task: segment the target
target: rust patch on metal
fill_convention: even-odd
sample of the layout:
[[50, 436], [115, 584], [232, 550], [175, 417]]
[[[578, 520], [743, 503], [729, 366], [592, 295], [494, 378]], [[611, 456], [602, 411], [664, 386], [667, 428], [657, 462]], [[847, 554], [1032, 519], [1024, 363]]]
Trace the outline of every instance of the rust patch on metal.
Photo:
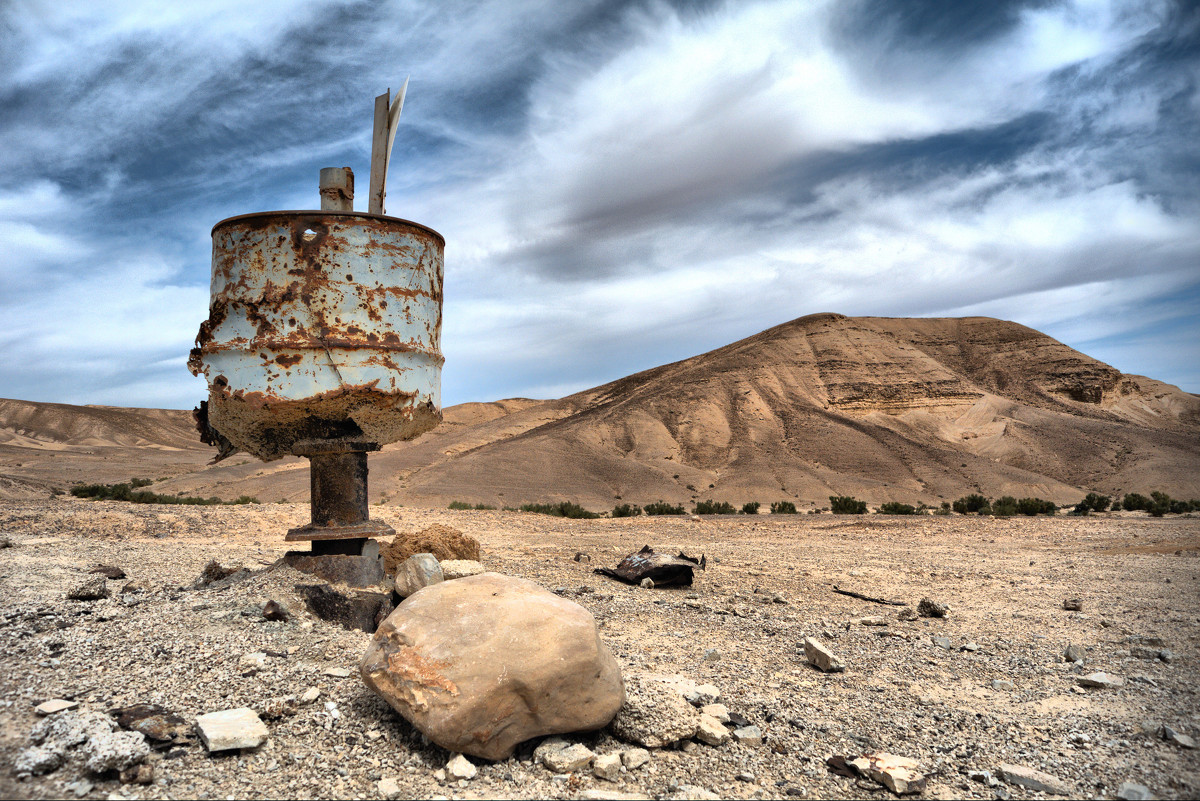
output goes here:
[[276, 363], [286, 368], [294, 366], [303, 360], [302, 355], [285, 356], [287, 355], [280, 355], [275, 358]]

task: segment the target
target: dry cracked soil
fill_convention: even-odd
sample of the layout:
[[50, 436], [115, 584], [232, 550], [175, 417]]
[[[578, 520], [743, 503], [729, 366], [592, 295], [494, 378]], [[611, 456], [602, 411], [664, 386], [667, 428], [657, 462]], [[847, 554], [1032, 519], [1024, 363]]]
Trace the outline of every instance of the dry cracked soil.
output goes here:
[[[1051, 773], [1080, 797], [1114, 797], [1123, 782], [1138, 782], [1162, 799], [1200, 796], [1200, 752], [1162, 738], [1161, 725], [1200, 740], [1196, 666], [1200, 647], [1200, 519], [1118, 515], [1017, 519], [806, 515], [569, 520], [522, 513], [372, 507], [372, 514], [405, 533], [442, 522], [479, 539], [487, 568], [532, 580], [589, 608], [625, 673], [676, 673], [721, 689], [721, 702], [762, 729], [762, 745], [694, 743], [653, 751], [649, 762], [608, 782], [584, 772], [557, 776], [531, 761], [532, 742], [501, 763], [478, 762], [474, 779], [447, 783], [437, 777], [451, 755], [431, 744], [366, 688], [355, 670], [369, 635], [332, 626], [308, 613], [295, 588], [313, 579], [273, 564], [284, 551], [284, 530], [307, 521], [306, 504], [172, 508], [60, 499], [0, 503], [0, 535], [12, 545], [0, 551], [0, 796], [122, 798], [379, 798], [381, 780], [393, 779], [402, 797], [573, 798], [622, 793], [651, 797], [825, 798], [890, 796], [874, 781], [835, 775], [825, 760], [879, 750], [915, 759], [929, 778], [924, 798], [1041, 798], [1042, 793], [993, 780], [1004, 763]], [[54, 697], [100, 712], [140, 703], [159, 704], [190, 722], [203, 713], [300, 696], [315, 686], [320, 697], [268, 723], [269, 740], [257, 749], [211, 756], [195, 736], [151, 756], [152, 783], [123, 785], [115, 775], [87, 775], [74, 763], [43, 776], [16, 775], [11, 766], [38, 719], [33, 706]], [[708, 557], [693, 587], [641, 589], [591, 573], [645, 544]], [[66, 597], [98, 563], [122, 568], [128, 579], [108, 581], [110, 598], [80, 602]], [[251, 569], [243, 579], [198, 590], [187, 589], [211, 559]], [[804, 662], [805, 636], [818, 638], [847, 665], [845, 673], [823, 674]], [[631, 747], [602, 731], [570, 737], [603, 754]], [[926, 596], [950, 607], [945, 618], [899, 619]], [[1121, 678], [1123, 685], [1085, 690], [1077, 680], [1095, 670]], [[289, 609], [289, 621], [267, 621], [260, 609], [270, 599]], [[868, 596], [903, 601], [905, 608], [835, 594], [834, 586]], [[1069, 644], [1082, 649], [1082, 665], [1063, 660]], [[263, 666], [246, 668], [243, 654], [266, 653]], [[148, 585], [144, 593], [117, 592], [133, 579]], [[863, 625], [858, 619], [881, 614], [887, 625]], [[1064, 610], [1064, 599], [1081, 599], [1082, 611]]]

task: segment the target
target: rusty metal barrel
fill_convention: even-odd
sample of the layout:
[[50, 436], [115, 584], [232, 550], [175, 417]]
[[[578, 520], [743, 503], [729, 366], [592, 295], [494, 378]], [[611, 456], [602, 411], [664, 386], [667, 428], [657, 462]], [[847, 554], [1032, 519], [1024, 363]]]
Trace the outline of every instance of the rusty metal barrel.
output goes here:
[[380, 445], [414, 437], [440, 423], [441, 329], [444, 238], [434, 230], [400, 218], [349, 211], [276, 211], [233, 216], [214, 225], [210, 315], [202, 325], [188, 364], [194, 374], [205, 373], [209, 383], [208, 424], [238, 448], [267, 461], [301, 451], [296, 444], [318, 440], [360, 441]]

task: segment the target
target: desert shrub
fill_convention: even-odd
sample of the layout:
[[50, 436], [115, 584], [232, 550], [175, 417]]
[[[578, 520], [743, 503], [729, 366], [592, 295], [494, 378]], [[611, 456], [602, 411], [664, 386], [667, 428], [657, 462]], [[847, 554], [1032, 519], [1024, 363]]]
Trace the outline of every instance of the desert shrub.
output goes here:
[[1149, 511], [1152, 504], [1151, 499], [1138, 493], [1127, 493], [1122, 500], [1122, 509], [1129, 511]]
[[1112, 502], [1111, 511], [1122, 511], [1122, 503], [1119, 497]]
[[612, 518], [634, 517], [642, 515], [642, 509], [638, 506], [625, 503], [614, 507], [611, 514]]
[[979, 494], [970, 494], [953, 502], [952, 508], [954, 512], [961, 514], [973, 513], [978, 514], [989, 514], [991, 510], [989, 502], [987, 498]]
[[850, 496], [829, 496], [832, 512], [836, 514], [865, 514], [867, 510], [867, 505], [865, 501], [860, 501]]
[[132, 478], [130, 482], [131, 487], [135, 489], [148, 486], [155, 482], [150, 481], [152, 480], [141, 478]]
[[933, 514], [945, 516], [951, 514], [951, 503], [947, 501], [943, 501], [938, 509], [933, 512]]
[[703, 501], [698, 501], [692, 513], [699, 515], [727, 515], [736, 514], [736, 510], [734, 506], [728, 502], [717, 502], [710, 499]]
[[481, 503], [478, 503], [472, 506], [469, 502], [457, 501], [452, 501], [448, 506], [449, 509], [456, 510], [494, 510], [497, 508], [493, 505], [489, 505]]
[[752, 501], [744, 504], [741, 509], [743, 514], [757, 514], [760, 507], [760, 503], [756, 501]]
[[1111, 502], [1111, 497], [1095, 493], [1088, 493], [1081, 503], [1086, 504], [1089, 510], [1095, 512], [1103, 512], [1107, 510]]
[[1030, 516], [1041, 515], [1052, 515], [1056, 513], [1057, 509], [1056, 505], [1050, 501], [1038, 498], [1026, 497], [1017, 501], [1016, 508], [1019, 514]]
[[796, 508], [793, 502], [789, 501], [781, 501], [771, 503], [770, 510], [772, 514], [796, 514], [797, 512]]
[[644, 507], [645, 514], [650, 516], [667, 515], [682, 515], [686, 513], [682, 505], [671, 505], [661, 500], [654, 503], [648, 504]]
[[[134, 491], [131, 484], [120, 483], [111, 485], [101, 484], [77, 485], [70, 490], [71, 494], [76, 497], [100, 500], [112, 500], [146, 504], [185, 505], [225, 505], [256, 504], [260, 501], [252, 496], [244, 495], [232, 501], [223, 501], [216, 497], [203, 498], [179, 495], [165, 495], [143, 490]], [[152, 482], [147, 481], [136, 486], [145, 486]]]
[[536, 513], [573, 519], [594, 519], [600, 517], [599, 513], [590, 512], [574, 502], [563, 501], [556, 504], [524, 504], [519, 507], [519, 511]]
[[991, 503], [991, 513], [996, 516], [1005, 517], [1011, 516], [1018, 513], [1017, 504], [1017, 500], [1012, 496], [1002, 496], [1001, 498]]
[[918, 509], [911, 505], [898, 502], [886, 502], [879, 507], [878, 513], [890, 515], [911, 515], [918, 514]]

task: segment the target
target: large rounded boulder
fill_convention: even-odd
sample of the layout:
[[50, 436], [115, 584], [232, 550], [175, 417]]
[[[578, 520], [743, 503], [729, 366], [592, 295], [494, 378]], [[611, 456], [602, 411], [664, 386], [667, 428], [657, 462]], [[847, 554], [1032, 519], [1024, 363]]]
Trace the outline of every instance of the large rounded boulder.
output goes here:
[[619, 666], [600, 638], [594, 618], [583, 606], [559, 597], [529, 581], [490, 572], [428, 586], [412, 594], [391, 613], [376, 632], [359, 668], [366, 683], [434, 743], [448, 750], [492, 760], [506, 759], [520, 742], [543, 735], [600, 729], [610, 722], [626, 700]]

